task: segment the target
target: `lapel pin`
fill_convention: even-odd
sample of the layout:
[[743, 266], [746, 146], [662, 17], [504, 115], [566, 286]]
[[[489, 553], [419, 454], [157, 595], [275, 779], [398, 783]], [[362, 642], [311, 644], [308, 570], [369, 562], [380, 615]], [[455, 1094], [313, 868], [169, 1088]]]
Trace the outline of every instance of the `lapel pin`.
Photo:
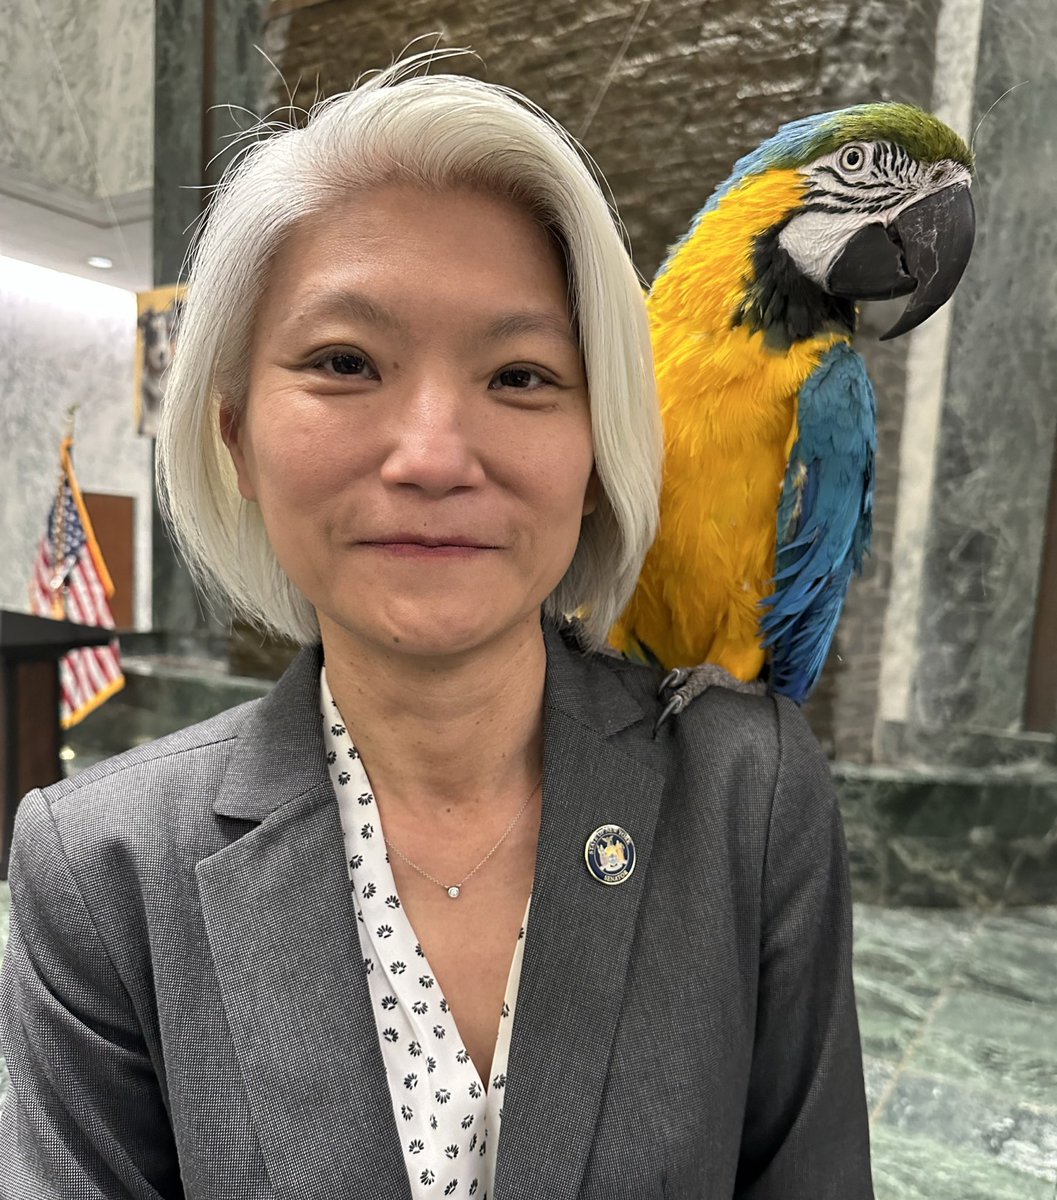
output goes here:
[[635, 868], [636, 854], [633, 840], [627, 832], [617, 825], [607, 824], [595, 830], [588, 839], [585, 846], [585, 860], [589, 871], [596, 880], [609, 886], [621, 884], [629, 878]]

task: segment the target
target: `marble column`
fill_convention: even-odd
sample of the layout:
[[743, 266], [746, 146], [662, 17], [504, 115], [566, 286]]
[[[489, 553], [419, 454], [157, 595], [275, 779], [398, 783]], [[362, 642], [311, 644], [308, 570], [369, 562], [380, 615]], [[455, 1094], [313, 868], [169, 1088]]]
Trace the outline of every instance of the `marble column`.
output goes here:
[[1057, 280], [1057, 222], [1054, 218], [1054, 186], [1057, 181], [1057, 81], [1052, 64], [1057, 41], [1057, 9], [1052, 0], [984, 0], [974, 98], [978, 238], [972, 263], [954, 304], [924, 543], [914, 665], [905, 722], [894, 739], [908, 756], [936, 761], [991, 762], [1049, 755], [1054, 738], [1023, 733], [1023, 718], [1057, 418]]
[[[261, 5], [240, 0], [157, 0], [155, 15], [154, 204], [154, 281], [158, 286], [180, 280], [192, 232], [208, 199], [202, 185], [216, 182], [231, 150], [227, 135], [253, 123], [252, 116], [241, 108], [255, 111], [266, 61], [252, 49], [261, 39]], [[162, 634], [213, 638], [227, 630], [229, 613], [208, 611], [170, 540], [154, 500], [154, 629]]]
[[157, 0], [155, 10], [154, 164], [154, 273], [156, 286], [172, 283], [178, 279], [187, 245], [187, 232], [199, 213], [203, 197], [196, 189], [203, 181], [202, 111], [204, 84], [204, 0]]

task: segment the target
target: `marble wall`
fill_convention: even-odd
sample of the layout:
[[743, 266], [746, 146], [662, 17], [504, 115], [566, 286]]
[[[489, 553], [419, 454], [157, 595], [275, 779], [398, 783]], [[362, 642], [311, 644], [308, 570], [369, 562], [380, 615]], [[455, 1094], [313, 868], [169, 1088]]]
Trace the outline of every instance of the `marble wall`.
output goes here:
[[203, 21], [202, 4], [188, 0], [158, 0], [156, 11], [156, 44], [154, 104], [154, 134], [157, 147], [152, 166], [154, 195], [153, 230], [154, 279], [157, 286], [177, 282], [188, 244], [189, 232], [201, 211], [203, 195], [193, 189], [203, 184], [202, 112], [203, 96]]
[[[254, 48], [261, 43], [262, 0], [216, 0], [206, 8], [197, 0], [158, 0], [155, 15], [155, 61], [153, 191], [153, 267], [155, 284], [170, 284], [182, 278], [188, 247], [209, 194], [202, 187], [216, 182], [234, 145], [230, 136], [254, 123], [267, 62]], [[154, 628], [173, 635], [187, 635], [209, 640], [226, 631], [230, 614], [217, 608], [207, 609], [189, 575], [173, 548], [155, 502], [153, 521]]]
[[1053, 903], [1057, 892], [1057, 772], [1003, 767], [920, 767], [837, 764], [835, 772], [848, 845], [854, 891], [858, 899], [891, 907], [911, 905], [979, 908]]
[[28, 611], [27, 583], [58, 481], [58, 454], [69, 404], [77, 403], [74, 456], [78, 480], [84, 490], [131, 496], [135, 502], [135, 624], [138, 629], [150, 629], [152, 442], [133, 433], [133, 370], [136, 316], [134, 293], [0, 257], [0, 583], [0, 606]]
[[[884, 612], [882, 657], [879, 684], [879, 715], [882, 721], [905, 721], [915, 667], [926, 537], [930, 520], [936, 452], [945, 393], [947, 358], [953, 323], [963, 301], [960, 294], [909, 336], [904, 416], [897, 443], [888, 447], [897, 465], [896, 504], [888, 601]], [[972, 133], [979, 40], [984, 0], [943, 0], [937, 25], [936, 56], [931, 109], [968, 140]]]
[[[262, 52], [264, 41], [262, 15], [266, 0], [216, 0], [205, 10], [199, 0], [158, 0], [156, 8], [156, 43], [154, 105], [155, 152], [153, 161], [155, 282], [160, 285], [174, 282], [180, 277], [192, 231], [208, 197], [200, 187], [216, 183], [237, 143], [237, 134], [257, 123], [265, 75], [271, 70]], [[205, 54], [206, 42], [211, 43], [211, 53]]]
[[0, 58], [4, 115], [0, 121], [0, 178], [6, 172], [67, 192], [85, 196], [118, 195], [150, 186], [153, 53], [153, 0], [34, 0], [4, 6]]
[[153, 154], [154, 26], [154, 0], [97, 0], [93, 6], [96, 17], [101, 76], [97, 116], [97, 160], [100, 193], [119, 195], [151, 187]]
[[1057, 172], [1057, 78], [1052, 67], [1057, 44], [1057, 9], [1050, 0], [985, 0], [975, 94], [978, 236], [973, 262], [957, 299], [948, 356], [946, 386], [936, 450], [935, 479], [927, 532], [915, 665], [907, 722], [919, 743], [944, 757], [959, 754], [959, 745], [986, 735], [1015, 734], [1022, 726], [1053, 450], [1057, 427], [1057, 281], [1057, 223], [1053, 195]]
[[93, 123], [98, 100], [99, 80], [95, 21], [85, 18], [82, 0], [42, 0], [38, 3], [5, 5], [4, 35], [0, 40], [0, 71], [5, 97], [3, 119], [0, 123], [0, 162], [5, 170], [13, 170], [44, 183], [94, 196], [98, 187], [93, 141], [86, 131]]

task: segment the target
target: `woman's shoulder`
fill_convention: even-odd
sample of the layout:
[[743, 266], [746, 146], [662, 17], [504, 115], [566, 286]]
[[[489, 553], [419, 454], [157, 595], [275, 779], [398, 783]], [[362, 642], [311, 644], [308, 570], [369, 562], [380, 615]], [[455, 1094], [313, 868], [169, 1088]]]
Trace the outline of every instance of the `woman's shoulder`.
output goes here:
[[77, 775], [46, 788], [42, 793], [56, 812], [81, 811], [99, 804], [112, 813], [122, 810], [131, 819], [140, 808], [155, 811], [165, 799], [177, 799], [182, 809], [210, 808], [239, 744], [243, 758], [269, 751], [275, 756], [283, 749], [276, 746], [292, 732], [295, 739], [317, 738], [322, 755], [318, 695], [321, 658], [318, 646], [305, 648], [265, 695], [229, 709], [203, 721], [100, 762]]
[[788, 725], [807, 727], [796, 706], [782, 697], [742, 691], [720, 684], [713, 684], [702, 691], [678, 711], [665, 716], [673, 692], [668, 683], [669, 673], [665, 668], [632, 660], [612, 650], [591, 649], [574, 621], [560, 627], [560, 633], [567, 646], [577, 651], [586, 669], [611, 687], [629, 694], [642, 711], [641, 732], [648, 732], [652, 739], [682, 746], [687, 743], [716, 744], [739, 744], [747, 740], [769, 746], [777, 753], [779, 729]]
[[158, 739], [150, 741], [93, 764], [84, 770], [44, 789], [53, 807], [75, 805], [89, 796], [113, 790], [128, 790], [148, 779], [160, 779], [170, 776], [184, 777], [189, 770], [210, 770], [210, 764], [220, 766], [225, 758], [225, 750], [235, 741], [261, 701], [255, 699]]
[[211, 806], [227, 769], [231, 750], [261, 700], [253, 700], [209, 719], [94, 764], [77, 774], [24, 796], [16, 812], [14, 840], [26, 849], [41, 843], [56, 842], [68, 858], [88, 861], [120, 855], [158, 854], [166, 842], [195, 842], [194, 828], [215, 824]]
[[648, 754], [654, 761], [667, 760], [666, 770], [692, 790], [722, 782], [731, 793], [744, 796], [747, 788], [769, 804], [780, 784], [824, 793], [830, 789], [829, 768], [822, 750], [801, 709], [789, 699], [768, 693], [750, 693], [720, 684], [710, 685], [677, 711], [664, 716], [673, 692], [665, 685], [668, 674], [663, 668], [635, 662], [613, 652], [586, 649], [573, 627], [561, 630], [568, 645], [580, 648], [582, 664], [602, 688], [617, 690], [630, 697], [642, 716], [626, 730], [628, 736], [642, 744], [649, 742]]

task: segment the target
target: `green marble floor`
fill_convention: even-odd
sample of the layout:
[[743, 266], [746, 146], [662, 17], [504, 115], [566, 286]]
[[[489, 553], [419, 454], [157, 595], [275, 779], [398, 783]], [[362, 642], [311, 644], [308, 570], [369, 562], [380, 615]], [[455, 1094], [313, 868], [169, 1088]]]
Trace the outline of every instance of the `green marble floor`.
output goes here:
[[856, 981], [872, 1126], [877, 1200], [1056, 1200], [1057, 1194], [1057, 907], [1028, 908], [981, 914], [960, 910], [887, 909], [856, 906]]
[[[856, 905], [856, 981], [871, 1118], [876, 1200], [1057, 1200], [1057, 907], [1023, 908], [994, 914], [940, 909], [894, 909]], [[9, 890], [0, 882], [0, 954], [7, 938]], [[0, 1060], [0, 1097], [8, 1082]]]

